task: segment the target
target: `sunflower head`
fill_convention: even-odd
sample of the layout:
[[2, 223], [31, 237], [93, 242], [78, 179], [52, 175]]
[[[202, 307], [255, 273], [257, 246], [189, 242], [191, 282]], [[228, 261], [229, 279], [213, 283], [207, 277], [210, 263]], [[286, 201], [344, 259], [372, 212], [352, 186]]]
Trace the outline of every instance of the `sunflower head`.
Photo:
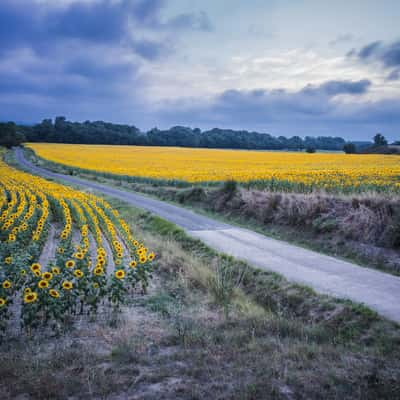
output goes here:
[[148, 256], [148, 260], [151, 261], [153, 261], [155, 257], [155, 253], [153, 252], [151, 252]]
[[28, 294], [32, 292], [33, 291], [29, 288], [25, 288], [24, 290], [24, 294]]
[[62, 284], [62, 288], [65, 290], [70, 290], [74, 287], [73, 286], [72, 282], [68, 281], [64, 281]]
[[140, 263], [142, 264], [146, 262], [147, 261], [147, 257], [145, 255], [141, 255], [139, 259]]
[[5, 280], [2, 284], [2, 287], [5, 289], [9, 289], [12, 285], [12, 284], [9, 280]]
[[80, 269], [78, 269], [74, 271], [74, 273], [75, 277], [80, 278], [82, 278], [84, 274], [83, 273]]
[[26, 270], [25, 269], [21, 269], [20, 272], [21, 275], [24, 276], [26, 275]]
[[37, 293], [33, 292], [32, 292], [25, 294], [24, 299], [24, 303], [31, 303], [36, 301], [38, 296], [37, 297]]
[[73, 268], [75, 265], [75, 261], [73, 260], [67, 260], [65, 264], [66, 268]]
[[59, 275], [60, 273], [60, 269], [57, 267], [52, 267], [52, 273], [55, 275]]
[[58, 291], [54, 289], [50, 289], [49, 291], [49, 295], [54, 298], [59, 298], [60, 296], [59, 292]]
[[94, 274], [98, 276], [103, 275], [104, 271], [103, 269], [104, 268], [98, 267], [94, 269]]
[[38, 287], [42, 289], [48, 288], [49, 284], [47, 280], [42, 279], [42, 281], [41, 279], [38, 283]]
[[137, 266], [137, 262], [134, 260], [132, 260], [129, 264], [129, 265], [131, 268], [135, 268]]
[[115, 272], [115, 276], [116, 278], [121, 280], [122, 279], [125, 277], [125, 271], [121, 269], [119, 270], [118, 270]]
[[41, 265], [38, 263], [33, 263], [30, 268], [33, 272], [38, 271], [42, 270], [41, 269]]
[[0, 298], [0, 308], [6, 305], [6, 300], [4, 298]]
[[53, 275], [51, 272], [46, 271], [46, 273], [45, 271], [42, 275], [42, 278], [47, 281], [50, 281], [52, 279]]

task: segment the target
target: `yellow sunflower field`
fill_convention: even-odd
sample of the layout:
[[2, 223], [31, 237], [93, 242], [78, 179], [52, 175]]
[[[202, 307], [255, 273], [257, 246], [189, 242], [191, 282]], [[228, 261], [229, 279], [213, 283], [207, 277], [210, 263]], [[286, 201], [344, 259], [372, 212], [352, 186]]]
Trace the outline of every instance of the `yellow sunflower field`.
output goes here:
[[361, 192], [371, 190], [385, 192], [400, 192], [400, 157], [393, 155], [370, 155], [335, 153], [319, 153], [311, 154], [299, 152], [252, 151], [159, 147], [92, 145], [32, 143], [28, 146], [41, 158], [57, 163], [99, 173], [116, 175], [130, 178], [149, 179], [167, 181], [171, 183], [175, 181], [192, 183], [225, 181], [232, 180], [274, 190], [293, 191], [310, 191], [317, 189], [340, 192]]
[[[30, 329], [38, 326], [49, 325], [55, 328], [61, 327], [67, 318], [82, 313], [96, 313], [100, 305], [107, 304], [118, 310], [129, 292], [138, 285], [146, 289], [151, 272], [151, 262], [155, 256], [134, 235], [127, 224], [113, 208], [103, 199], [17, 170], [0, 161], [0, 330], [5, 330], [9, 319], [20, 314], [22, 325]], [[43, 254], [47, 241], [51, 242], [47, 254]]]

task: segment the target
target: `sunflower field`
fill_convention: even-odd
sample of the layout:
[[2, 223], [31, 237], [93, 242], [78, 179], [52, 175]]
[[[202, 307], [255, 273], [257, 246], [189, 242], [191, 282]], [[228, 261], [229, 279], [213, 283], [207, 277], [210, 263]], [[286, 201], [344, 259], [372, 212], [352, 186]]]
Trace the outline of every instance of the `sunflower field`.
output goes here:
[[395, 193], [400, 193], [400, 157], [395, 155], [324, 153], [315, 153], [231, 150], [187, 148], [65, 144], [33, 143], [28, 145], [41, 158], [56, 163], [105, 176], [113, 175], [126, 180], [155, 181], [173, 184], [214, 183], [229, 180], [235, 180], [246, 185], [278, 191], [308, 192], [321, 189], [330, 192], [340, 192], [344, 193], [373, 191]]
[[[49, 326], [55, 329], [62, 327], [64, 323], [80, 313], [96, 314], [100, 306], [107, 304], [117, 311], [123, 303], [128, 294], [137, 287], [146, 289], [151, 273], [151, 262], [155, 256], [133, 234], [127, 224], [111, 206], [103, 199], [17, 170], [0, 161], [0, 331], [4, 331], [8, 325], [9, 318], [19, 318], [23, 327], [29, 330], [39, 326]], [[54, 254], [48, 254], [43, 258], [43, 250], [48, 240], [52, 241]], [[42, 265], [41, 260], [45, 259], [46, 264]], [[49, 231], [54, 231], [51, 239]]]

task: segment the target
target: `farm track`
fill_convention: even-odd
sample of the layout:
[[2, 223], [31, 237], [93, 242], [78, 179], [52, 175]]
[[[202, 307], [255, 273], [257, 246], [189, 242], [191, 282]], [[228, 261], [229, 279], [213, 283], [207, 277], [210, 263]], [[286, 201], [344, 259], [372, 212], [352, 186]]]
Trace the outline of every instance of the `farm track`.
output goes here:
[[392, 320], [400, 323], [400, 278], [383, 272], [363, 267], [274, 239], [267, 237], [249, 230], [235, 227], [198, 214], [192, 211], [138, 194], [121, 190], [105, 185], [71, 176], [56, 173], [37, 166], [26, 160], [21, 149], [15, 149], [16, 161], [22, 166], [34, 173], [50, 179], [56, 179], [117, 198], [139, 208], [145, 209], [183, 228], [190, 236], [198, 238], [214, 249], [244, 260], [250, 264], [262, 269], [273, 271], [281, 274], [291, 281], [307, 285], [319, 292], [365, 304], [382, 315]]

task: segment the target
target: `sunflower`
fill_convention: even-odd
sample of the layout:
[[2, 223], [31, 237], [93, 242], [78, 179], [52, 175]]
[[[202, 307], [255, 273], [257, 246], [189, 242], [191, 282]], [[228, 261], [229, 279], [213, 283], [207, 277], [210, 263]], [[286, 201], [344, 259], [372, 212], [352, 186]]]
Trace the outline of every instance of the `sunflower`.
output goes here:
[[150, 253], [148, 256], [148, 260], [150, 261], [154, 260], [155, 256], [154, 252]]
[[38, 271], [42, 270], [41, 269], [41, 265], [38, 263], [33, 263], [30, 268], [33, 272]]
[[10, 256], [5, 258], [5, 263], [7, 264], [11, 264], [12, 262], [12, 257]]
[[21, 269], [23, 270], [20, 270], [20, 274], [23, 276], [27, 275], [26, 274], [26, 270], [25, 269]]
[[73, 260], [67, 260], [65, 264], [66, 268], [73, 268], [75, 265], [75, 261]]
[[72, 282], [68, 281], [64, 281], [62, 284], [62, 288], [65, 290], [70, 290], [74, 287], [73, 286]]
[[93, 283], [93, 288], [97, 289], [98, 287], [99, 289], [99, 284], [96, 282]]
[[40, 280], [38, 283], [38, 287], [42, 289], [48, 288], [49, 284], [47, 280]]
[[132, 260], [129, 264], [129, 265], [131, 268], [135, 268], [137, 266], [137, 262], [134, 260]]
[[63, 254], [64, 252], [64, 248], [63, 247], [59, 247], [57, 251], [58, 251], [59, 254]]
[[36, 301], [38, 296], [37, 297], [37, 293], [33, 292], [32, 292], [25, 294], [24, 299], [24, 303], [31, 303]]
[[142, 264], [146, 262], [147, 260], [147, 259], [146, 255], [141, 255], [139, 259], [140, 263], [142, 263]]
[[33, 272], [36, 277], [40, 277], [41, 275], [40, 271], [35, 271]]
[[115, 276], [116, 278], [121, 280], [122, 279], [125, 277], [125, 271], [121, 269], [119, 270], [118, 270], [115, 272]]
[[24, 294], [28, 294], [32, 292], [33, 291], [29, 288], [25, 288], [24, 290]]
[[2, 307], [6, 305], [6, 300], [4, 298], [0, 298], [0, 307]]
[[80, 269], [78, 269], [74, 271], [75, 278], [76, 276], [78, 279], [82, 278], [84, 274], [83, 273]]
[[81, 252], [77, 252], [79, 253], [75, 253], [74, 256], [76, 259], [82, 260], [84, 258], [84, 254]]
[[60, 269], [57, 267], [52, 267], [52, 273], [55, 275], [59, 275], [60, 273]]
[[54, 298], [59, 298], [60, 296], [59, 292], [58, 291], [54, 289], [50, 289], [49, 291], [49, 295], [53, 297]]
[[104, 271], [103, 269], [104, 268], [98, 267], [94, 269], [94, 274], [98, 276], [103, 275]]
[[53, 275], [51, 272], [46, 271], [46, 273], [45, 271], [42, 275], [42, 278], [47, 281], [50, 281], [52, 279]]
[[9, 280], [5, 280], [2, 284], [2, 287], [5, 289], [9, 289], [12, 285], [12, 284]]

